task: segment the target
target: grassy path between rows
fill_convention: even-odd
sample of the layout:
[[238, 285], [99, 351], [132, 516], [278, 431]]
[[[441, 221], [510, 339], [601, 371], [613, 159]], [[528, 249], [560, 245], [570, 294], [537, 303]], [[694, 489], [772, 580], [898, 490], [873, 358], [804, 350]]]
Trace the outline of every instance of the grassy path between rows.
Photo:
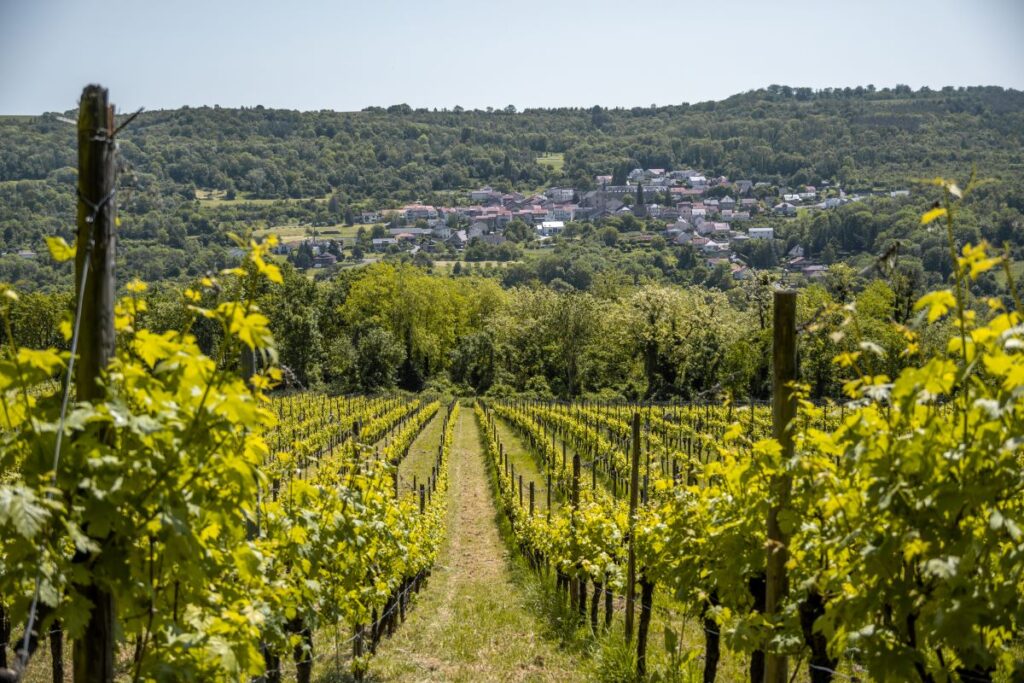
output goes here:
[[490, 477], [480, 446], [480, 431], [471, 408], [465, 405], [458, 416], [449, 466], [451, 481], [447, 538], [434, 573], [424, 591], [420, 593], [411, 614], [392, 639], [384, 641], [370, 664], [370, 681], [587, 681], [587, 659], [575, 648], [561, 645], [552, 625], [536, 608], [537, 580], [510, 552], [498, 529], [499, 519], [492, 494]]
[[[518, 481], [518, 475], [522, 475], [524, 480], [524, 501], [529, 499], [525, 492], [528, 488], [529, 481], [533, 481], [535, 486], [535, 508], [538, 514], [547, 510], [547, 490], [546, 469], [540, 458], [535, 456], [529, 447], [528, 441], [524, 438], [505, 420], [497, 417], [496, 422], [499, 441], [503, 445], [511, 463], [515, 465]], [[557, 510], [560, 503], [557, 490], [553, 489], [552, 496], [552, 511]]]
[[442, 405], [413, 442], [406, 457], [401, 462], [398, 469], [399, 483], [399, 489], [403, 495], [417, 495], [413, 487], [414, 483], [421, 484], [426, 484], [432, 468], [435, 463], [442, 436], [442, 429], [447, 409]]

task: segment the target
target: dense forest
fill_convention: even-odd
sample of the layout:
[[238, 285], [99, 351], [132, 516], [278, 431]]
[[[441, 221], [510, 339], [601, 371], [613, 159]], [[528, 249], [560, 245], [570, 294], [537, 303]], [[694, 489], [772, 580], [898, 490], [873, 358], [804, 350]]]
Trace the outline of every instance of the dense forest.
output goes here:
[[[853, 191], [903, 188], [924, 177], [965, 177], [975, 165], [992, 181], [980, 189], [963, 228], [997, 240], [1016, 239], [1024, 204], [1023, 163], [1018, 152], [1024, 140], [1024, 93], [995, 87], [949, 88], [930, 90], [855, 88], [821, 90], [773, 86], [715, 102], [661, 107], [500, 110], [414, 110], [405, 105], [343, 113], [207, 107], [143, 113], [118, 137], [123, 166], [120, 183], [122, 273], [149, 281], [188, 277], [221, 267], [235, 259], [226, 232], [297, 222], [314, 225], [340, 224], [356, 210], [388, 208], [412, 201], [453, 204], [465, 200], [465, 190], [487, 184], [499, 189], [531, 191], [554, 183], [590, 189], [596, 174], [612, 174], [618, 182], [632, 167], [691, 167], [733, 178], [749, 178], [779, 186], [828, 181]], [[0, 250], [0, 278], [36, 289], [67, 281], [67, 273], [42, 262], [14, 256], [18, 250], [41, 251], [43, 234], [71, 236], [75, 158], [72, 127], [52, 113], [33, 117], [0, 117]], [[920, 205], [903, 208], [862, 206], [816, 218], [791, 233], [812, 252], [832, 258], [884, 252], [900, 218], [913, 217]], [[939, 251], [903, 230], [901, 234], [931, 272], [940, 270]], [[543, 154], [562, 153], [563, 166], [538, 163]], [[198, 201], [212, 191], [236, 201]]]

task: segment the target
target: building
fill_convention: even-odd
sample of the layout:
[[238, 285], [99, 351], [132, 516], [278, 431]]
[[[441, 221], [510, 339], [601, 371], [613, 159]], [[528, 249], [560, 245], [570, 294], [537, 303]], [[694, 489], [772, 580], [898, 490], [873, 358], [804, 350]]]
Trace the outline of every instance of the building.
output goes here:
[[564, 231], [565, 225], [563, 221], [556, 220], [554, 221], [543, 221], [537, 230], [544, 236], [552, 236], [560, 234]]
[[572, 201], [575, 193], [574, 188], [563, 188], [555, 187], [547, 190], [545, 194], [548, 198], [555, 202], [563, 203]]
[[822, 265], [808, 265], [803, 267], [801, 271], [804, 276], [810, 279], [820, 279], [827, 276], [828, 266]]
[[404, 235], [408, 235], [409, 237], [420, 236], [428, 236], [433, 234], [433, 230], [429, 228], [403, 227], [405, 228], [392, 228], [388, 230], [389, 235], [393, 237], [400, 238]]
[[313, 262], [313, 268], [324, 268], [335, 265], [337, 263], [337, 259], [333, 254], [325, 253], [314, 257]]
[[771, 227], [752, 227], [748, 229], [748, 234], [751, 239], [759, 239], [774, 240], [774, 229]]
[[545, 216], [546, 221], [569, 221], [574, 219], [575, 212], [577, 208], [576, 205], [570, 204], [564, 204], [566, 205], [553, 206], [548, 210]]
[[704, 253], [724, 253], [729, 251], [729, 243], [724, 241], [719, 242], [709, 239], [701, 248]]
[[465, 248], [468, 242], [468, 237], [465, 230], [459, 230], [452, 234], [448, 241], [450, 245], [458, 249]]
[[734, 188], [739, 195], [746, 195], [753, 191], [753, 185], [752, 181], [748, 180], [737, 180], [734, 184]]
[[414, 204], [403, 207], [403, 213], [404, 217], [407, 222], [414, 222], [419, 219], [428, 220], [436, 219], [438, 216], [437, 210], [433, 207], [420, 204]]
[[469, 192], [470, 201], [477, 203], [483, 204], [500, 203], [502, 199], [502, 193], [495, 191], [492, 187], [486, 186], [477, 190], [473, 190]]

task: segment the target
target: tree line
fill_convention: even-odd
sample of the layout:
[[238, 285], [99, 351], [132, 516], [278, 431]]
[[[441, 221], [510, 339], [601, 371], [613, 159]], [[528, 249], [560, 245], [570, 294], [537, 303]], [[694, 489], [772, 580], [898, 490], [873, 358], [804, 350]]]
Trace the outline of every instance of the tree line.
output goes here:
[[[418, 391], [428, 389], [454, 394], [604, 400], [762, 400], [769, 396], [770, 303], [774, 280], [765, 274], [724, 291], [697, 284], [683, 288], [648, 279], [636, 285], [618, 270], [592, 272], [588, 289], [546, 284], [532, 277], [504, 286], [497, 275], [437, 273], [408, 263], [381, 262], [317, 283], [284, 264], [282, 285], [265, 288], [256, 300], [277, 341], [280, 363], [292, 388], [325, 388], [340, 392]], [[853, 343], [831, 334], [842, 323], [855, 322], [863, 336], [885, 350], [885, 362], [865, 355], [864, 363], [877, 374], [895, 375], [907, 359], [898, 325], [918, 315], [902, 297], [897, 277], [865, 279], [848, 266], [837, 266], [821, 282], [802, 289], [799, 294], [801, 375], [816, 398], [839, 398], [845, 371], [832, 361]], [[35, 293], [11, 304], [11, 332], [19, 344], [62, 347], [61, 321], [68, 316], [68, 293]], [[183, 299], [178, 287], [158, 286], [149, 290], [139, 320], [154, 331], [179, 328], [199, 302]], [[215, 350], [223, 333], [215, 325], [198, 318], [193, 325], [199, 348]], [[535, 267], [540, 271], [587, 266], [554, 255]], [[936, 328], [934, 337], [923, 340], [924, 352], [941, 347], [948, 331]], [[523, 274], [506, 268], [502, 275], [510, 280]], [[844, 320], [835, 303], [849, 308]]]

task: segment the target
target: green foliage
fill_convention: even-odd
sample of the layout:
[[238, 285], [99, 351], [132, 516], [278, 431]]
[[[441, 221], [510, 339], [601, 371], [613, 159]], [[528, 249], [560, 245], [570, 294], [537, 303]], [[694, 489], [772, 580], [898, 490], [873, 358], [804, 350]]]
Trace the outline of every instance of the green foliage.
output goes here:
[[[24, 620], [38, 580], [44, 630], [58, 619], [72, 638], [80, 637], [92, 607], [86, 592], [94, 584], [113, 594], [117, 620], [125, 638], [139, 638], [145, 649], [138, 667], [157, 677], [171, 661], [179, 675], [202, 679], [223, 672], [254, 672], [259, 668], [259, 603], [233, 578], [249, 572], [253, 558], [246, 546], [246, 525], [254, 509], [261, 466], [268, 450], [261, 432], [275, 421], [263, 392], [280, 378], [273, 339], [254, 298], [264, 279], [280, 281], [280, 274], [263, 260], [268, 245], [252, 243], [246, 267], [225, 272], [223, 281], [204, 280], [202, 289], [218, 293], [207, 306], [200, 291], [185, 291], [189, 314], [181, 328], [157, 334], [136, 324], [146, 306], [141, 283], [134, 283], [116, 309], [117, 353], [102, 377], [104, 396], [95, 402], [73, 402], [64, 421], [61, 417], [62, 391], [39, 390], [40, 385], [66, 371], [67, 353], [21, 346], [9, 335], [0, 368], [3, 385], [3, 427], [0, 465], [7, 476], [0, 493], [0, 534], [4, 540], [0, 591], [16, 619]], [[217, 361], [202, 353], [190, 328], [198, 320], [209, 320], [221, 330]], [[241, 353], [257, 355], [262, 369], [245, 383], [237, 374], [235, 361]], [[6, 288], [2, 314], [9, 334], [20, 297]], [[63, 428], [63, 442], [55, 460], [57, 433]]]

